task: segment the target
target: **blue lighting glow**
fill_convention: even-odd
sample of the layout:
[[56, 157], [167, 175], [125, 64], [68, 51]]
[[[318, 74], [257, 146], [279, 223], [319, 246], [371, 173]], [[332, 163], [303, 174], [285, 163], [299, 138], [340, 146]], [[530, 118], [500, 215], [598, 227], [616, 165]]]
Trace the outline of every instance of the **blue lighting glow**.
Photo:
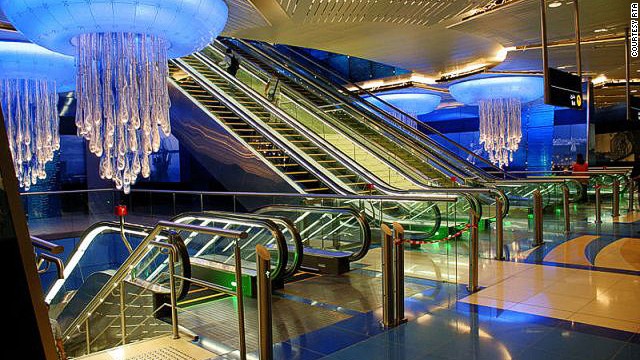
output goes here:
[[[390, 92], [377, 94], [377, 97], [412, 115], [419, 115], [429, 113], [435, 110], [440, 103], [441, 97], [434, 94], [421, 91], [421, 89], [412, 89], [411, 92], [404, 91], [400, 92]], [[365, 99], [374, 105], [381, 108], [386, 109], [386, 107], [383, 103], [372, 97], [365, 97]]]
[[31, 43], [13, 42], [0, 42], [0, 79], [42, 80], [56, 82], [58, 90], [62, 92], [72, 90], [75, 86], [74, 74], [75, 74], [73, 57], [68, 56], [53, 52], [42, 47]]
[[184, 56], [200, 50], [210, 43], [222, 32], [228, 18], [228, 8], [223, 0], [191, 0], [187, 1], [169, 0], [75, 0], [68, 1], [54, 0], [0, 0], [0, 6], [15, 27], [32, 41], [54, 51], [69, 55], [75, 55], [74, 42], [77, 35], [91, 33], [127, 33], [155, 35], [164, 39], [169, 43], [168, 54], [171, 58]]
[[74, 62], [73, 58], [55, 53], [31, 43], [9, 42], [0, 42], [0, 99], [15, 172], [20, 186], [27, 190], [39, 180], [46, 179], [45, 165], [54, 158], [54, 153], [60, 148], [59, 119], [57, 108], [58, 90], [69, 90], [73, 88]]
[[449, 88], [450, 94], [458, 101], [467, 105], [477, 105], [479, 100], [496, 99], [507, 99], [511, 98], [518, 99], [523, 103], [531, 102], [543, 96], [544, 92], [544, 82], [542, 78], [537, 76], [502, 76], [469, 80], [453, 84]]

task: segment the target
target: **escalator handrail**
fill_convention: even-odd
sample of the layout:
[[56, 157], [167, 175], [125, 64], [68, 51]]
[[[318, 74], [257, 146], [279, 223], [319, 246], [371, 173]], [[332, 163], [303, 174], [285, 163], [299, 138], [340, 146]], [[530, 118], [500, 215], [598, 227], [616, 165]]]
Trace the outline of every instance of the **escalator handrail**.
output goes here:
[[351, 208], [318, 207], [277, 204], [278, 205], [268, 205], [255, 209], [253, 212], [257, 214], [262, 214], [275, 211], [303, 211], [321, 213], [328, 213], [345, 214], [354, 217], [358, 223], [360, 228], [363, 240], [360, 250], [351, 254], [349, 260], [353, 262], [362, 259], [367, 253], [371, 245], [371, 230], [370, 225], [363, 213]]
[[288, 258], [288, 249], [284, 235], [274, 220], [265, 218], [250, 217], [244, 214], [210, 211], [203, 212], [188, 212], [178, 215], [172, 219], [176, 222], [185, 221], [191, 218], [202, 220], [216, 220], [234, 222], [240, 225], [260, 227], [268, 230], [276, 241], [278, 254], [278, 262], [271, 274], [271, 279], [280, 279], [286, 274]]
[[[285, 89], [289, 98], [307, 111], [315, 118], [319, 121], [325, 123], [334, 131], [349, 139], [369, 153], [373, 157], [395, 171], [404, 174], [404, 177], [412, 183], [419, 187], [428, 186], [421, 180], [416, 179], [413, 175], [407, 173], [409, 168], [411, 172], [415, 172], [422, 178], [428, 178], [428, 176], [421, 171], [412, 167], [400, 158], [396, 158], [395, 162], [389, 161], [386, 157], [380, 155], [388, 153], [388, 150], [376, 143], [366, 143], [358, 133], [348, 133], [341, 127], [339, 122], [332, 118], [322, 111], [314, 111], [315, 107], [301, 95], [284, 83], [281, 83], [280, 87]], [[264, 72], [257, 67], [251, 62], [246, 61], [242, 63], [241, 68], [246, 68], [249, 73], [264, 82]], [[216, 46], [222, 47], [226, 46], [217, 40], [214, 44], [207, 47], [216, 52], [222, 52]], [[210, 62], [210, 55], [201, 53], [197, 56], [201, 56]], [[369, 151], [372, 147], [376, 151]], [[313, 137], [321, 139], [325, 142], [321, 137]], [[397, 166], [399, 162], [403, 166]], [[295, 118], [295, 123], [299, 123]], [[307, 126], [300, 125], [305, 128]]]
[[[295, 54], [301, 57], [341, 80], [354, 86], [360, 91], [368, 95], [397, 112], [410, 119], [417, 122], [423, 126], [428, 130], [441, 137], [457, 148], [474, 157], [503, 174], [506, 172], [486, 159], [452, 140], [436, 129], [428, 124], [422, 122], [412, 115], [381, 98], [374, 93], [347, 79], [333, 70], [323, 65], [294, 49], [288, 47], [289, 50]], [[351, 93], [351, 96], [359, 96], [348, 89], [343, 87], [343, 89]], [[372, 104], [372, 107], [379, 111], [386, 112], [386, 111]], [[402, 122], [398, 122], [398, 125], [402, 124], [406, 127], [411, 128]], [[387, 113], [387, 116], [393, 117], [392, 115]], [[323, 75], [312, 72], [315, 74], [321, 76]], [[301, 65], [297, 60], [296, 64]]]
[[[494, 178], [484, 170], [465, 160], [428, 137], [423, 133], [400, 121], [383, 109], [378, 108], [375, 104], [367, 102], [366, 106], [372, 108], [381, 114], [387, 119], [404, 130], [421, 139], [425, 142], [436, 147], [450, 157], [481, 174], [483, 180]], [[446, 137], [446, 136], [428, 125], [423, 123], [414, 117], [407, 114], [407, 117], [424, 127], [429, 131], [445, 139], [458, 148], [484, 163], [501, 172], [501, 169], [482, 157], [474, 153]], [[288, 57], [287, 59], [318, 79], [334, 87], [340, 87], [339, 94], [333, 94], [333, 96], [345, 96], [359, 97], [347, 89], [326, 79], [321, 75], [316, 72], [311, 70], [294, 59]], [[234, 39], [258, 52], [262, 55], [277, 63], [279, 62], [271, 56], [265, 53], [251, 44], [243, 40]], [[344, 101], [345, 105], [361, 113], [368, 112], [373, 115], [376, 116], [373, 112], [360, 107], [356, 107], [348, 101]], [[390, 104], [388, 105], [404, 115], [405, 113], [401, 110]], [[292, 49], [288, 49], [295, 54], [304, 58], [306, 57]], [[386, 100], [378, 99], [386, 105]], [[323, 65], [318, 64], [317, 67], [324, 68]], [[367, 101], [360, 98], [361, 103]], [[504, 177], [508, 176], [503, 171]], [[292, 69], [289, 66], [284, 68]], [[378, 97], [371, 93], [371, 96]], [[308, 78], [304, 79], [309, 82]], [[371, 119], [371, 115], [367, 116]], [[264, 43], [260, 42], [261, 46]], [[321, 86], [317, 84], [314, 86]], [[421, 147], [425, 145], [420, 144]], [[393, 129], [387, 128], [393, 131]], [[308, 61], [313, 62], [313, 60]]]
[[[287, 268], [288, 259], [288, 248], [284, 234], [279, 228], [274, 236], [278, 244], [278, 249], [284, 249], [287, 254], [284, 258], [285, 262], [278, 260], [284, 263], [285, 268], [280, 276], [275, 269], [272, 273], [272, 277], [276, 279], [282, 278], [286, 278], [295, 274], [299, 269], [302, 263], [303, 255], [303, 245], [300, 233], [294, 224], [288, 219], [276, 216], [259, 216], [249, 213], [235, 213], [219, 211], [210, 211], [208, 210], [201, 213], [186, 213], [187, 215], [200, 214], [205, 214], [200, 218], [211, 217], [215, 217], [219, 219], [224, 218], [231, 217], [235, 219], [245, 219], [257, 223], [264, 223], [265, 227], [268, 226], [273, 235], [272, 227], [280, 224], [289, 231], [293, 239], [294, 253], [294, 258], [291, 267]], [[282, 244], [279, 238], [282, 237]]]
[[[288, 114], [270, 102], [264, 101], [261, 97], [257, 96], [255, 98], [260, 100], [260, 104], [269, 110], [273, 114], [277, 116], [282, 121], [293, 128], [326, 152], [335, 159], [340, 161], [341, 164], [346, 166], [351, 171], [373, 184], [379, 189], [386, 193], [391, 194], [397, 193], [398, 189], [396, 189], [386, 183], [374, 174], [368, 171], [359, 164], [349, 157], [345, 155], [339, 150], [335, 148], [335, 146], [300, 124]], [[200, 54], [195, 54], [194, 56], [214, 70], [220, 73], [211, 60]], [[429, 186], [414, 180], [413, 183], [419, 187], [428, 188]], [[253, 92], [253, 89], [245, 88], [245, 92]], [[397, 170], [401, 170], [389, 164], [387, 164]], [[381, 161], [386, 163], [386, 159]], [[234, 77], [234, 81], [238, 81]], [[247, 86], [240, 82], [245, 87]]]
[[[105, 233], [103, 231], [93, 234], [97, 229], [105, 227], [105, 230], [116, 232], [121, 232], [121, 223], [110, 221], [101, 221], [92, 225], [82, 233], [77, 244], [64, 263], [64, 278], [52, 282], [46, 292], [45, 302], [50, 302], [57, 294], [66, 280], [80, 262], [85, 253], [83, 250], [88, 248], [93, 240], [100, 234]], [[145, 237], [152, 228], [142, 225], [127, 223], [124, 224], [125, 232], [133, 233]], [[93, 237], [89, 238], [92, 233]]]
[[[203, 59], [203, 56], [196, 54], [195, 57], [220, 75], [226, 78], [226, 80], [233, 83], [248, 95], [275, 114], [283, 121], [305, 135], [308, 138], [312, 138], [317, 145], [322, 144], [323, 149], [329, 153], [334, 159], [338, 159], [353, 172], [382, 189], [387, 194], [402, 196], [407, 195], [438, 192], [439, 188], [422, 185], [422, 189], [410, 190], [404, 190], [392, 188], [374, 175], [370, 173], [331, 145], [311, 132], [299, 126], [293, 124], [295, 121], [287, 114], [282, 110], [260, 96], [255, 96], [253, 89], [249, 88], [239, 80], [217, 69], [213, 63], [208, 59]], [[457, 187], [455, 188], [447, 188], [447, 190], [453, 190], [458, 193], [471, 192], [486, 192], [491, 193], [502, 198], [505, 205], [504, 210], [504, 215], [509, 211], [508, 200], [499, 190], [490, 188], [477, 188]], [[195, 77], [197, 71], [193, 70], [191, 75]], [[292, 149], [290, 151], [296, 151]]]
[[[416, 142], [405, 135], [401, 135], [395, 140], [401, 142], [428, 159], [428, 160], [438, 165], [429, 164], [439, 169], [438, 171], [444, 174], [448, 172], [461, 179], [469, 179], [470, 177], [461, 172], [452, 164], [448, 160], [423, 149], [416, 149], [417, 145], [421, 147], [424, 145]], [[235, 39], [240, 43], [247, 47], [253, 51], [258, 53], [277, 65], [291, 72], [287, 64], [275, 59], [254, 46], [241, 40]], [[333, 94], [331, 96], [342, 103], [347, 107], [372, 120], [372, 115], [366, 115], [363, 110], [356, 107], [343, 99], [337, 98], [342, 94]], [[323, 86], [312, 82], [307, 78], [296, 75], [305, 81], [312, 84], [316, 88], [326, 92], [329, 91], [327, 85]], [[396, 132], [383, 121], [375, 123], [375, 126], [382, 127], [384, 131]], [[439, 145], [426, 136], [425, 142], [432, 142], [435, 147]]]
[[[345, 188], [339, 183], [327, 176], [307, 159], [300, 156], [298, 152], [293, 149], [278, 137], [273, 135], [272, 131], [266, 126], [255, 120], [241, 108], [233, 102], [228, 100], [227, 95], [206, 79], [202, 79], [199, 73], [190, 66], [179, 59], [170, 60], [188, 74], [202, 87], [231, 110], [244, 121], [251, 125], [255, 130], [293, 158], [298, 163], [323, 183], [329, 187], [335, 192], [341, 194], [349, 194], [353, 192]], [[228, 74], [221, 72], [220, 75], [228, 81], [238, 87], [243, 84]], [[252, 96], [250, 92], [248, 95], [259, 102], [259, 100]]]
[[98, 307], [114, 288], [119, 283], [125, 280], [130, 274], [130, 268], [144, 257], [150, 250], [149, 246], [162, 231], [188, 231], [223, 237], [243, 239], [247, 237], [246, 232], [183, 224], [167, 221], [159, 221], [142, 241], [138, 247], [133, 251], [125, 261], [103, 286], [81, 312], [79, 316], [74, 319], [64, 332], [63, 338], [69, 336], [71, 332], [85, 322], [88, 318]]
[[[288, 47], [288, 50], [304, 59], [341, 80], [354, 86], [360, 91], [374, 98], [386, 106], [408, 118], [416, 122], [431, 132], [441, 137], [452, 145], [477, 159], [506, 176], [506, 172], [495, 165], [486, 159], [476, 154], [448, 137], [434, 128], [427, 124], [422, 122], [417, 118], [383, 99], [366, 89], [346, 79], [340, 74], [290, 47]], [[371, 104], [376, 111], [383, 112], [386, 117], [396, 120], [394, 116], [390, 114], [385, 110]], [[413, 128], [400, 121], [395, 121], [395, 123], [412, 132]], [[345, 91], [353, 97], [358, 97], [360, 96], [345, 87], [341, 87], [341, 90]], [[298, 65], [303, 67], [307, 71], [308, 69], [294, 59], [291, 59]], [[324, 77], [316, 72], [309, 72], [322, 78]]]

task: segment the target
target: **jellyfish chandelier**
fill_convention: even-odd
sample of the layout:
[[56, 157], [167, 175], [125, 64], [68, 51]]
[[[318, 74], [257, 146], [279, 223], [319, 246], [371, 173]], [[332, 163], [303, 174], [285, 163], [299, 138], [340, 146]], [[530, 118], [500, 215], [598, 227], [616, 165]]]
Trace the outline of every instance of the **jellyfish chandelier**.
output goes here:
[[491, 162], [503, 168], [513, 161], [513, 155], [518, 149], [522, 136], [522, 126], [521, 122], [522, 104], [530, 102], [543, 96], [543, 79], [535, 76], [502, 76], [469, 80], [451, 85], [449, 91], [456, 100], [467, 105], [477, 105], [479, 109], [479, 123], [480, 140], [489, 156]]
[[12, 155], [14, 168], [20, 187], [28, 191], [32, 185], [47, 177], [45, 165], [53, 159], [55, 153], [60, 147], [58, 104], [58, 91], [68, 91], [72, 89], [74, 67], [73, 58], [52, 52], [34, 44], [19, 42], [0, 42], [0, 98], [10, 148]]
[[200, 50], [213, 41], [223, 29], [227, 20], [228, 10], [224, 0], [93, 0], [81, 1], [39, 0], [0, 0], [0, 6], [15, 27], [32, 41], [51, 50], [76, 57], [76, 123], [78, 134], [88, 141], [90, 151], [100, 158], [100, 177], [114, 181], [117, 189], [123, 189], [127, 194], [140, 175], [146, 179], [151, 173], [150, 156], [160, 148], [161, 132], [167, 137], [170, 133], [168, 82], [168, 59], [185, 56]]

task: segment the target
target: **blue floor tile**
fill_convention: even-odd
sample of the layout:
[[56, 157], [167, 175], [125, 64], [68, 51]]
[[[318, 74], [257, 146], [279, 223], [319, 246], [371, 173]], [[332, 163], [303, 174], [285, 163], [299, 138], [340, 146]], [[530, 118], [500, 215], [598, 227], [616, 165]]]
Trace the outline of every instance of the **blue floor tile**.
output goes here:
[[355, 345], [333, 354], [325, 359], [348, 360], [407, 360], [430, 359], [442, 359], [435, 356], [431, 356], [428, 349], [412, 347], [407, 347], [392, 343], [387, 343], [382, 339], [373, 338]]
[[286, 343], [280, 343], [274, 345], [274, 359], [280, 359], [303, 360], [314, 360], [322, 358], [324, 355], [313, 351], [308, 349], [303, 348]]
[[556, 328], [533, 345], [534, 348], [546, 351], [551, 353], [592, 360], [603, 359], [609, 359], [617, 353], [625, 344], [625, 342], [593, 335], [581, 333], [560, 328]]
[[381, 324], [381, 320], [380, 316], [373, 312], [369, 312], [369, 313], [358, 315], [348, 319], [339, 322], [333, 325], [333, 326], [368, 336], [372, 336], [384, 332], [385, 330]]
[[294, 346], [296, 346], [311, 350], [319, 353], [327, 355], [367, 339], [368, 337], [362, 334], [350, 331], [334, 326], [329, 326], [316, 331], [311, 332], [289, 340], [287, 342]]
[[627, 344], [611, 359], [614, 360], [640, 360], [640, 345], [636, 344]]
[[551, 353], [547, 351], [535, 348], [525, 348], [520, 352], [513, 355], [512, 359], [515, 360], [586, 360], [580, 358], [572, 357], [565, 354], [559, 354]]

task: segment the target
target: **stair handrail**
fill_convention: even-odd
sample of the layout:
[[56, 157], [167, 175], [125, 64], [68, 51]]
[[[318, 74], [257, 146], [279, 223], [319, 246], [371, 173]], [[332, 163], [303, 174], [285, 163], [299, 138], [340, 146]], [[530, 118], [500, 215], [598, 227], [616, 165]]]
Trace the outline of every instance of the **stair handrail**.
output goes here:
[[77, 328], [88, 319], [91, 314], [101, 305], [102, 299], [106, 298], [113, 289], [115, 285], [123, 281], [130, 275], [131, 267], [139, 261], [150, 251], [149, 247], [151, 244], [162, 231], [187, 231], [201, 233], [216, 236], [221, 236], [236, 239], [243, 239], [247, 237], [247, 233], [242, 231], [221, 229], [194, 225], [190, 225], [167, 221], [159, 221], [141, 243], [129, 256], [113, 275], [101, 288], [75, 319], [72, 321], [63, 334], [63, 338], [68, 336]]

